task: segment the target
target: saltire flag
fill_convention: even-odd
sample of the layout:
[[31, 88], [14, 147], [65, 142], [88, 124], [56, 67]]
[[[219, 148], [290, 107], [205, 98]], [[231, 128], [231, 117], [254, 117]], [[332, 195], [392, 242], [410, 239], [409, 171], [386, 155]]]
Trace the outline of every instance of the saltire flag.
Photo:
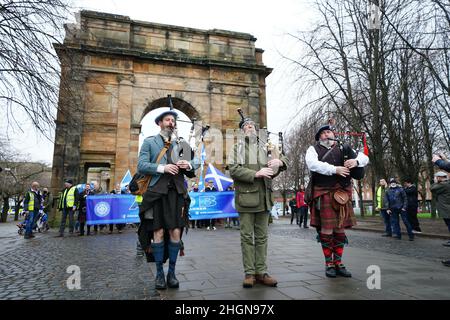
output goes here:
[[227, 190], [229, 186], [233, 185], [233, 180], [216, 168], [210, 163], [207, 170], [205, 177], [206, 182], [207, 181], [213, 181], [215, 187], [218, 191], [222, 191]]
[[127, 170], [127, 171], [120, 184], [120, 186], [121, 190], [125, 190], [127, 185], [131, 182], [132, 178], [130, 171], [131, 170]]

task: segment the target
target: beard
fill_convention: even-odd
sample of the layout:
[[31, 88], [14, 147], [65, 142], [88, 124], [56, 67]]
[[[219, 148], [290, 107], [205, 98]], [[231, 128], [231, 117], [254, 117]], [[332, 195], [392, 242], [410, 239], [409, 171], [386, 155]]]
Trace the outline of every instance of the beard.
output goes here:
[[160, 133], [167, 142], [167, 140], [169, 141], [171, 140], [173, 132], [174, 132], [174, 128], [169, 126], [168, 126], [164, 128], [162, 128]]
[[246, 131], [244, 131], [244, 135], [250, 137], [256, 137], [257, 135], [257, 134], [255, 129], [250, 129]]
[[334, 145], [335, 141], [326, 139], [327, 140], [320, 140], [320, 145], [321, 145], [327, 148], [331, 148]]

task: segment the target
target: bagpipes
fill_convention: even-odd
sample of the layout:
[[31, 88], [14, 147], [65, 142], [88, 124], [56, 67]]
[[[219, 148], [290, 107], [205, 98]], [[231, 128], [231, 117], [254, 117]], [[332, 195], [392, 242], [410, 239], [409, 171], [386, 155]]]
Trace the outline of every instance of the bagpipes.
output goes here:
[[[333, 138], [335, 139], [327, 138], [336, 142], [342, 153], [343, 157], [343, 162], [350, 159], [357, 159], [358, 152], [354, 150], [350, 144], [339, 139]], [[330, 119], [329, 124], [335, 136], [345, 136], [349, 137], [354, 136], [359, 137], [363, 137], [364, 151], [365, 154], [368, 155], [368, 150], [365, 133], [348, 132], [337, 132], [334, 126], [334, 119]], [[365, 173], [364, 167], [355, 167], [350, 170], [350, 177], [356, 180], [363, 180]]]

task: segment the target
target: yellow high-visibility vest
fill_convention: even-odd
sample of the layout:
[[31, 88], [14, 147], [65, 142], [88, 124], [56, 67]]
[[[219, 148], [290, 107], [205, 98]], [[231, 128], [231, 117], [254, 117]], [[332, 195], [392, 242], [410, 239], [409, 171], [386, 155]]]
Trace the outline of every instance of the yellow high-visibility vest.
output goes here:
[[28, 203], [28, 211], [33, 211], [34, 209], [35, 194], [33, 192], [29, 191], [28, 194], [29, 192], [30, 199]]
[[66, 189], [64, 192], [62, 198], [61, 196], [60, 208], [63, 208], [64, 206], [64, 198], [66, 198], [66, 202], [67, 208], [72, 207], [74, 206], [75, 198], [75, 192], [76, 186], [74, 186], [69, 189]]
[[142, 205], [141, 204], [143, 200], [143, 196], [141, 195], [136, 195], [135, 200], [138, 204], [138, 205]]

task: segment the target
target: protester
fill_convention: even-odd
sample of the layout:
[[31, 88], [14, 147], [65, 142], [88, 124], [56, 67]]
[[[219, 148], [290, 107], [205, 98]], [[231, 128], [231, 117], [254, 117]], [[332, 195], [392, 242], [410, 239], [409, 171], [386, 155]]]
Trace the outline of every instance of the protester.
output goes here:
[[[432, 194], [436, 201], [436, 204], [439, 216], [443, 219], [446, 224], [450, 233], [450, 182], [448, 179], [448, 174], [444, 172], [440, 171], [435, 174], [435, 183], [431, 186], [431, 190]], [[441, 261], [445, 266], [450, 267], [450, 259], [446, 260]], [[440, 166], [450, 170], [450, 166], [445, 167], [445, 162], [441, 162]], [[445, 246], [450, 247], [450, 240], [443, 244]]]
[[290, 224], [292, 224], [295, 217], [296, 220], [296, 224], [298, 225], [299, 223], [299, 219], [296, 204], [296, 199], [295, 194], [289, 201], [289, 206], [291, 209], [291, 219]]
[[[79, 236], [84, 236], [85, 226], [87, 219], [87, 196], [91, 194], [90, 184], [85, 184], [85, 188], [81, 194], [79, 196], [79, 207], [78, 220], [80, 224], [80, 232]], [[90, 227], [88, 224], [87, 231], [87, 235], [90, 235]]]
[[418, 209], [418, 191], [416, 186], [412, 182], [411, 178], [404, 178], [404, 189], [407, 196], [407, 214], [408, 220], [412, 228], [413, 233], [421, 234], [421, 230], [418, 218], [417, 219]]
[[24, 211], [27, 217], [27, 221], [26, 226], [24, 238], [26, 239], [30, 239], [35, 237], [32, 232], [35, 225], [39, 216], [39, 212], [42, 207], [42, 197], [39, 191], [39, 182], [33, 182], [29, 191], [25, 195], [23, 206], [24, 207]]
[[391, 178], [389, 181], [389, 187], [386, 191], [384, 201], [387, 209], [387, 213], [391, 216], [392, 226], [394, 235], [393, 237], [400, 240], [402, 236], [401, 235], [401, 231], [399, 219], [401, 218], [406, 227], [410, 242], [414, 240], [414, 234], [412, 231], [412, 227], [408, 220], [407, 211], [407, 197], [404, 189], [400, 186], [395, 178]]
[[[92, 196], [99, 195], [103, 195], [107, 193], [105, 192], [104, 192], [98, 181], [93, 181], [91, 182], [93, 187], [90, 191], [90, 194], [88, 194]], [[99, 224], [101, 225], [95, 224], [97, 225], [93, 225], [94, 229], [94, 234], [97, 234], [98, 232], [99, 227], [100, 229], [100, 230], [103, 234], [103, 229], [107, 226], [104, 224]], [[88, 225], [87, 228], [87, 235], [90, 235], [90, 229], [91, 225]]]
[[74, 216], [79, 200], [79, 194], [76, 186], [73, 185], [73, 181], [71, 179], [67, 179], [64, 183], [65, 189], [62, 191], [59, 203], [58, 208], [62, 213], [61, 223], [60, 226], [59, 233], [57, 237], [63, 237], [64, 235], [65, 228], [67, 217], [69, 217], [69, 233], [73, 235], [74, 229]]
[[309, 228], [307, 224], [308, 216], [308, 206], [305, 202], [304, 200], [305, 194], [305, 190], [304, 185], [301, 185], [299, 190], [296, 195], [296, 207], [298, 212], [299, 218], [298, 224], [300, 228], [303, 222], [303, 228]]
[[351, 273], [346, 268], [342, 262], [342, 256], [347, 239], [344, 230], [356, 224], [352, 203], [352, 175], [360, 171], [370, 161], [364, 153], [359, 153], [345, 145], [337, 144], [332, 126], [326, 125], [319, 128], [315, 136], [316, 143], [308, 148], [305, 157], [306, 165], [312, 173], [310, 182], [312, 186], [312, 199], [308, 201], [310, 207], [311, 217], [310, 225], [317, 228], [318, 236], [325, 259], [325, 273], [327, 277], [335, 278], [336, 276], [351, 277]]
[[[109, 193], [118, 195], [122, 194], [126, 194], [126, 192], [122, 190], [121, 191], [121, 187], [120, 183], [116, 183], [115, 188]], [[116, 224], [116, 229], [117, 229], [119, 234], [123, 232], [121, 231], [125, 228], [126, 224]], [[113, 230], [114, 224], [109, 224], [109, 234], [113, 234]]]
[[[198, 228], [202, 228], [203, 224], [204, 224], [204, 220], [197, 219], [195, 220], [191, 220], [191, 227], [193, 228], [197, 227]], [[197, 183], [194, 183], [192, 186], [191, 192], [199, 192], [199, 188]]]
[[384, 202], [385, 195], [387, 184], [386, 180], [384, 179], [380, 179], [379, 183], [379, 187], [377, 188], [376, 195], [376, 211], [380, 211], [380, 214], [383, 219], [383, 220], [385, 227], [385, 233], [381, 235], [384, 237], [392, 237], [392, 233], [391, 216], [387, 213], [387, 209]]
[[[218, 191], [217, 188], [216, 189], [212, 180], [207, 180], [209, 181], [205, 181], [206, 184], [204, 192], [216, 192]], [[208, 219], [207, 222], [208, 220], [207, 230], [216, 230], [215, 224], [216, 220], [215, 222], [216, 219]]]
[[229, 171], [235, 186], [235, 206], [240, 218], [240, 230], [241, 246], [245, 276], [243, 283], [243, 288], [252, 288], [256, 282], [273, 287], [277, 285], [277, 280], [268, 274], [266, 261], [267, 253], [269, 213], [273, 206], [272, 195], [272, 179], [276, 171], [286, 170], [286, 158], [268, 160], [264, 144], [258, 139], [254, 121], [249, 118], [243, 118], [239, 125], [245, 136], [243, 140], [234, 145], [229, 161]]
[[43, 210], [48, 216], [53, 206], [53, 198], [52, 194], [48, 191], [48, 188], [43, 188]]
[[[190, 199], [184, 181], [184, 176], [191, 178], [195, 176], [195, 171], [199, 166], [199, 160], [195, 159], [190, 161], [184, 160], [173, 161], [172, 152], [177, 145], [177, 141], [173, 137], [176, 126], [177, 113], [171, 110], [162, 113], [154, 120], [161, 130], [159, 134], [145, 139], [141, 148], [138, 161], [138, 173], [152, 177], [144, 196], [139, 212], [141, 220], [139, 235], [141, 246], [146, 252], [149, 261], [150, 252], [156, 265], [157, 273], [155, 279], [155, 289], [178, 288], [179, 282], [175, 275], [175, 268], [178, 255], [183, 246], [181, 239], [182, 232], [187, 223], [187, 212], [189, 208]], [[165, 259], [165, 248], [167, 248], [169, 263], [166, 283], [163, 266]]]

